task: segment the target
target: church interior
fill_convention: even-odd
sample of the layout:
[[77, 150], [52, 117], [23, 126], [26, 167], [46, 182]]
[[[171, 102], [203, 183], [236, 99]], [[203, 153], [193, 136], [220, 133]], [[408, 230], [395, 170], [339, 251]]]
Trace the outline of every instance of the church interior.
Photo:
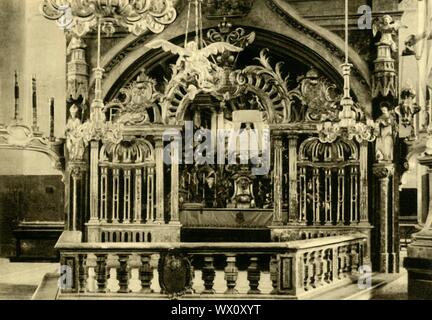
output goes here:
[[432, 19], [432, 0], [1, 0], [0, 5], [0, 97], [0, 299], [68, 300], [89, 299], [284, 299], [389, 300], [432, 299]]

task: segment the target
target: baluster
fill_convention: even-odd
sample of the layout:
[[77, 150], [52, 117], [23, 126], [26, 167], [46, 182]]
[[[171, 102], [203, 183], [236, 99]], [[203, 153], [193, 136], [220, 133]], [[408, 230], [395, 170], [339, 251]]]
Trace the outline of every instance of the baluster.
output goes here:
[[304, 290], [307, 291], [310, 289], [310, 280], [309, 273], [310, 267], [308, 264], [309, 258], [309, 254], [307, 251], [303, 256], [303, 273], [304, 277], [303, 282]]
[[155, 189], [154, 182], [154, 168], [152, 167], [148, 167], [147, 170], [147, 219], [147, 223], [151, 223], [155, 220], [154, 213], [154, 187]]
[[130, 223], [131, 213], [131, 173], [130, 169], [124, 169], [123, 181], [124, 185], [124, 189], [123, 200], [124, 198], [123, 204], [124, 202], [123, 211], [123, 223], [127, 223], [126, 224]]
[[101, 222], [106, 222], [107, 218], [107, 205], [108, 185], [108, 168], [106, 167], [102, 167], [101, 170], [101, 199], [100, 206], [101, 218]]
[[251, 257], [250, 260], [250, 264], [247, 270], [247, 278], [249, 282], [250, 289], [247, 294], [259, 294], [262, 292], [257, 288], [259, 287], [260, 275], [260, 271], [258, 263], [258, 257]]
[[96, 254], [96, 263], [95, 272], [97, 285], [97, 289], [96, 292], [101, 293], [106, 293], [107, 277], [106, 254]]
[[350, 212], [350, 224], [358, 224], [359, 220], [358, 213], [358, 170], [357, 166], [353, 166], [352, 168], [351, 166], [350, 187], [350, 197], [351, 201]]
[[119, 220], [119, 177], [120, 173], [118, 168], [114, 168], [113, 171], [113, 195], [112, 200], [113, 204], [112, 208], [113, 216], [113, 223], [117, 223]]
[[234, 256], [227, 256], [227, 265], [224, 270], [225, 274], [225, 278], [227, 285], [227, 289], [224, 294], [236, 294], [239, 292], [234, 288], [236, 287], [236, 283], [238, 276], [238, 269], [236, 266], [236, 257]]
[[344, 195], [345, 189], [345, 184], [344, 169], [342, 168], [338, 170], [338, 194], [337, 215], [337, 224], [342, 225], [343, 225], [344, 221], [344, 201], [345, 193]]
[[338, 254], [339, 268], [338, 275], [339, 279], [341, 279], [345, 277], [345, 270], [346, 266], [345, 264], [346, 262], [345, 257], [345, 253], [346, 247], [344, 246], [338, 248]]
[[327, 225], [331, 225], [332, 223], [332, 174], [331, 169], [326, 169], [325, 172], [325, 209], [324, 207], [325, 213], [325, 224]]
[[120, 287], [118, 291], [120, 293], [128, 293], [130, 292], [129, 287], [129, 269], [128, 265], [129, 255], [127, 254], [118, 254], [119, 267], [117, 269], [117, 278], [119, 286]]
[[320, 182], [319, 178], [320, 170], [319, 168], [314, 168], [313, 171], [312, 186], [313, 184], [313, 221], [314, 225], [319, 225], [320, 223]]
[[185, 291], [186, 294], [193, 294], [195, 293], [195, 289], [193, 288], [194, 284], [193, 282], [195, 278], [195, 271], [194, 267], [191, 262], [190, 269], [190, 285]]
[[278, 261], [276, 256], [271, 256], [270, 263], [270, 279], [272, 283], [272, 288], [271, 294], [278, 294], [279, 290], [278, 289], [278, 284], [279, 268]]
[[323, 271], [324, 278], [324, 282], [329, 283], [331, 283], [332, 279], [332, 261], [331, 256], [332, 250], [330, 249], [326, 249], [324, 252]]
[[325, 283], [323, 283], [324, 277], [324, 267], [323, 254], [323, 250], [318, 250], [316, 253], [316, 257], [315, 266], [316, 264], [315, 279], [316, 287], [321, 286]]
[[339, 280], [339, 251], [338, 247], [334, 247], [329, 250], [333, 251], [331, 252], [332, 274], [332, 278], [331, 276], [332, 282], [335, 282], [338, 278]]
[[80, 293], [84, 293], [86, 292], [86, 288], [88, 275], [88, 271], [86, 263], [87, 258], [87, 254], [80, 254], [78, 257], [78, 263], [79, 265], [78, 270], [79, 274], [78, 278], [79, 286], [79, 291]]
[[151, 288], [151, 284], [153, 277], [153, 269], [150, 263], [151, 261], [151, 256], [149, 255], [143, 254], [139, 257], [141, 257], [141, 265], [139, 269], [139, 278], [141, 282], [141, 293], [152, 293], [153, 291]]
[[214, 294], [215, 290], [213, 289], [215, 276], [215, 269], [213, 264], [214, 258], [211, 256], [208, 256], [204, 257], [204, 266], [202, 270], [202, 279], [204, 282], [204, 287], [205, 289], [201, 292], [204, 294]]
[[347, 277], [348, 273], [350, 270], [350, 265], [349, 248], [348, 246], [344, 246], [343, 254], [344, 260], [344, 270], [343, 268], [344, 273], [344, 277]]
[[359, 262], [358, 244], [353, 244], [349, 247], [351, 247], [350, 254], [350, 265], [351, 273], [356, 273], [358, 272], [359, 264], [360, 260]]
[[134, 204], [134, 223], [139, 224], [141, 223], [141, 202], [142, 182], [142, 170], [141, 168], [137, 168], [136, 170], [135, 168], [135, 177]]
[[316, 274], [317, 272], [315, 263], [316, 259], [315, 258], [316, 252], [314, 251], [312, 251], [309, 255], [308, 269], [309, 275], [308, 277], [310, 282], [310, 287], [314, 288], [318, 287], [316, 285]]
[[300, 199], [299, 204], [299, 222], [306, 223], [306, 219], [307, 219], [306, 215], [307, 205], [307, 195], [306, 174], [306, 170], [305, 166], [300, 168], [299, 183], [300, 183], [299, 190], [299, 195]]

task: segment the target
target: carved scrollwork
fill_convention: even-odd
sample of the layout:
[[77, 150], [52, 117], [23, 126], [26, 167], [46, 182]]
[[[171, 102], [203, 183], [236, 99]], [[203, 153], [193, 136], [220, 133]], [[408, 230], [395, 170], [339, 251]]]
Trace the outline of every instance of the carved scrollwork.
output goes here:
[[40, 136], [35, 136], [32, 129], [26, 125], [17, 123], [8, 126], [5, 130], [0, 128], [0, 149], [22, 149], [42, 153], [46, 155], [50, 158], [52, 164], [55, 169], [62, 170], [63, 164], [63, 154], [61, 148], [57, 148], [61, 143], [57, 144], [57, 142], [51, 142], [48, 138]]
[[[157, 123], [161, 123], [161, 114], [160, 109], [157, 103], [162, 96], [155, 88], [156, 81], [146, 75], [143, 70], [136, 80], [126, 87], [120, 90], [120, 95], [124, 96], [124, 100], [116, 99], [104, 107], [104, 112], [110, 111], [110, 109], [118, 109], [119, 115], [115, 115], [115, 119], [111, 118], [114, 122], [126, 125], [138, 125], [147, 124], [151, 122]], [[151, 108], [151, 118], [148, 112]]]
[[177, 13], [173, 5], [172, 0], [149, 0], [127, 1], [91, 0], [43, 0], [40, 9], [43, 15], [50, 20], [57, 20], [60, 26], [71, 31], [78, 36], [83, 36], [91, 30], [97, 23], [99, 17], [103, 18], [103, 31], [109, 34], [115, 32], [115, 25], [123, 27], [134, 34], [138, 36], [148, 30], [158, 34], [163, 31], [166, 25], [170, 24], [176, 19]]
[[268, 49], [263, 49], [260, 53], [260, 57], [256, 59], [259, 61], [260, 65], [254, 65], [248, 66], [242, 70], [235, 71], [229, 76], [240, 86], [244, 86], [249, 90], [257, 94], [261, 100], [263, 100], [267, 106], [273, 106], [267, 110], [270, 123], [280, 123], [287, 122], [290, 117], [290, 101], [288, 97], [289, 93], [286, 82], [287, 79], [282, 76], [281, 69], [282, 63], [280, 62], [276, 64], [275, 69], [271, 66], [267, 56]]
[[303, 78], [301, 77], [300, 82], [296, 88], [288, 93], [293, 102], [291, 105], [291, 122], [302, 121], [310, 121], [314, 122], [327, 120], [334, 121], [338, 118], [339, 106], [341, 95], [338, 91], [336, 85], [324, 77], [319, 75], [315, 69], [310, 69]]

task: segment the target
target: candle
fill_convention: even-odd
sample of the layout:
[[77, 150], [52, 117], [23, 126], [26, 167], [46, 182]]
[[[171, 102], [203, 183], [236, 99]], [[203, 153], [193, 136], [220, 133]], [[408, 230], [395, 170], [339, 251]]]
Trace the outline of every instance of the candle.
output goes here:
[[14, 119], [17, 120], [18, 120], [19, 114], [19, 109], [18, 111], [19, 105], [19, 93], [18, 76], [16, 70], [15, 72], [15, 112]]
[[54, 97], [50, 98], [50, 139], [52, 142], [55, 138], [54, 137], [54, 118]]
[[38, 131], [37, 122], [37, 101], [36, 84], [36, 80], [35, 76], [33, 77], [32, 78], [32, 102], [33, 120], [33, 131]]

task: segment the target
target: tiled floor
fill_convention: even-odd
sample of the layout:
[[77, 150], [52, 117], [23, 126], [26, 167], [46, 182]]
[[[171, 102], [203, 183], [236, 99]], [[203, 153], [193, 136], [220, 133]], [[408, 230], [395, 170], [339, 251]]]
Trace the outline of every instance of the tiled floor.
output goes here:
[[45, 274], [51, 272], [55, 272], [58, 268], [58, 264], [54, 263], [10, 263], [8, 259], [0, 258], [0, 300], [7, 300], [11, 299], [22, 300], [26, 300], [30, 299]]

